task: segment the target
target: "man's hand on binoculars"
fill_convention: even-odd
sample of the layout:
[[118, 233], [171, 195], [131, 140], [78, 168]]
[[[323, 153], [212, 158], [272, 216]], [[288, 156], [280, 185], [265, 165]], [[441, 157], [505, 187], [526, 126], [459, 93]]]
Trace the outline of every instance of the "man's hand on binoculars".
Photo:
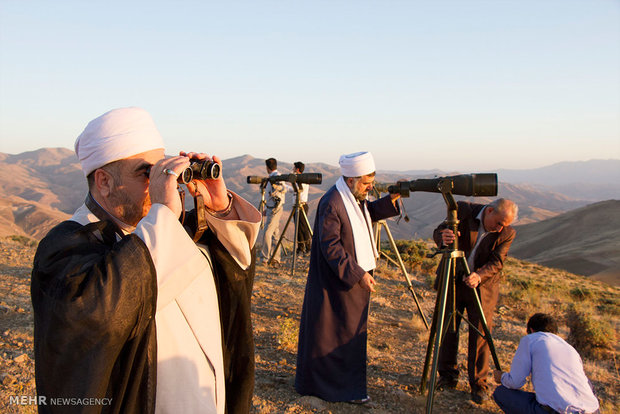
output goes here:
[[[221, 174], [220, 177], [216, 179], [202, 180], [194, 180], [196, 186], [190, 184], [187, 186], [192, 196], [195, 196], [197, 190], [202, 195], [205, 206], [210, 209], [216, 211], [225, 210], [229, 204], [229, 200], [225, 183]], [[185, 156], [191, 159], [210, 160], [222, 166], [222, 163], [219, 157], [215, 156], [211, 157], [204, 153], [199, 153], [191, 152], [189, 153], [181, 152], [180, 155]]]
[[149, 178], [149, 192], [151, 203], [153, 204], [157, 203], [166, 205], [179, 218], [183, 209], [177, 188], [177, 179], [183, 170], [189, 167], [189, 158], [185, 156], [174, 156], [176, 157], [163, 158], [151, 167]]

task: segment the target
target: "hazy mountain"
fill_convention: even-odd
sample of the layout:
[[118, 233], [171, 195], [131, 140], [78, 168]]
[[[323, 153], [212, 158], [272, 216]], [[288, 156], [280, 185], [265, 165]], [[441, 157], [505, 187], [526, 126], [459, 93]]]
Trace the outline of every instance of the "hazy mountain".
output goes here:
[[[47, 148], [15, 155], [0, 153], [0, 235], [19, 234], [39, 239], [56, 223], [69, 217], [83, 201], [87, 191], [86, 183], [74, 153], [65, 148]], [[544, 169], [516, 171], [500, 171], [499, 196], [515, 200], [520, 206], [519, 221], [515, 224], [522, 225], [515, 247], [518, 253], [527, 247], [527, 254], [533, 261], [546, 260], [545, 264], [551, 265], [568, 260], [551, 257], [540, 257], [533, 253], [541, 233], [535, 225], [550, 222], [556, 216], [564, 217], [563, 213], [591, 204], [585, 197], [572, 197], [560, 192], [542, 188], [538, 183], [542, 181], [541, 175], [548, 174], [547, 182], [561, 183], [560, 176], [552, 171], [563, 171], [567, 164], [571, 164], [574, 171], [564, 173], [565, 177], [579, 177], [591, 187], [595, 180], [609, 188], [613, 188], [614, 167], [617, 161], [600, 161], [600, 169], [596, 168], [596, 161], [584, 163], [561, 163]], [[430, 238], [433, 230], [446, 216], [446, 206], [440, 193], [415, 192], [403, 200], [405, 211], [411, 221], [392, 219], [388, 221], [390, 229], [396, 239]], [[260, 198], [259, 185], [247, 184], [246, 177], [251, 175], [266, 176], [264, 161], [246, 154], [223, 161], [223, 173], [229, 188], [258, 206]], [[322, 184], [310, 186], [309, 202], [310, 206], [310, 222], [314, 224], [314, 216], [319, 198], [339, 177], [339, 167], [321, 163], [308, 163], [305, 172], [320, 172], [323, 176]], [[438, 171], [386, 172], [378, 171], [377, 182], [392, 183], [400, 179], [411, 180], [446, 175], [455, 175], [459, 172], [444, 174]], [[590, 260], [580, 268], [573, 263], [581, 260], [576, 259], [567, 268], [574, 272], [583, 273], [590, 268], [590, 274], [605, 270], [606, 263]], [[580, 234], [583, 240], [596, 232], [612, 237], [606, 232], [601, 232], [597, 226], [583, 227]], [[290, 173], [293, 167], [292, 163], [280, 161], [278, 171], [282, 174]], [[286, 207], [283, 226], [293, 204], [295, 194], [287, 194]], [[455, 199], [469, 199], [475, 202], [486, 203], [490, 198], [481, 197], [477, 198], [456, 196]], [[503, 177], [515, 181], [530, 177], [534, 183], [523, 182], [519, 184], [505, 182]], [[564, 234], [559, 237], [564, 241], [572, 240]], [[288, 238], [292, 237], [293, 226], [288, 229]], [[577, 211], [588, 212], [591, 206]], [[580, 240], [574, 240], [575, 245], [579, 246]], [[568, 185], [568, 178], [562, 183]], [[582, 220], [579, 215], [575, 220]]]
[[574, 273], [596, 277], [600, 279], [620, 281], [620, 200], [608, 200], [567, 212], [546, 220], [521, 226], [516, 226], [517, 236], [510, 251], [512, 256], [544, 265], [568, 270]]
[[[523, 224], [542, 220], [572, 209], [588, 204], [587, 200], [577, 199], [552, 191], [545, 191], [527, 184], [520, 185], [499, 183], [498, 196], [512, 199], [520, 205], [519, 223]], [[388, 221], [392, 233], [396, 239], [425, 238], [431, 237], [433, 229], [446, 217], [447, 209], [441, 193], [416, 192], [403, 199], [406, 212], [410, 219], [408, 223], [401, 219], [397, 224], [395, 218]], [[242, 195], [257, 206], [260, 199], [259, 185], [246, 183], [246, 176], [251, 175], [267, 176], [263, 160], [245, 155], [224, 161], [224, 173], [229, 188]], [[310, 213], [310, 222], [314, 223], [314, 213], [318, 200], [326, 190], [332, 186], [340, 175], [339, 168], [322, 163], [318, 164], [306, 164], [306, 172], [319, 172], [323, 174], [322, 185], [311, 185], [309, 197]], [[377, 175], [377, 181], [383, 183], [393, 183], [400, 179], [432, 178], [438, 175], [436, 171], [425, 174], [412, 175], [405, 173], [390, 172], [386, 173], [379, 171]], [[293, 167], [292, 163], [280, 162], [277, 169], [280, 174], [290, 173]], [[455, 196], [457, 200], [467, 199], [474, 202], [485, 203], [492, 198]], [[293, 205], [294, 194], [288, 194], [286, 204], [287, 208]]]
[[0, 158], [0, 194], [4, 197], [11, 195], [19, 197], [23, 200], [37, 202], [45, 206], [67, 213], [72, 213], [83, 201], [87, 191], [87, 185], [74, 152], [64, 148], [46, 148], [14, 155], [3, 154]]
[[550, 190], [564, 194], [571, 197], [595, 201], [620, 198], [620, 160], [614, 159], [594, 160], [574, 162], [563, 162], [540, 168], [526, 170], [502, 169], [497, 171], [499, 179], [504, 182], [519, 184], [526, 183], [536, 186], [543, 190]]

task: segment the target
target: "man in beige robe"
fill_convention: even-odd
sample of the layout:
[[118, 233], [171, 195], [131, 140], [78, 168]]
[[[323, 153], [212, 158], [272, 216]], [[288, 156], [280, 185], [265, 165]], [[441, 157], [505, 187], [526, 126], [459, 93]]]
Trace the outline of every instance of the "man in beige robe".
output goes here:
[[[92, 121], [76, 141], [76, 152], [89, 185], [87, 200], [68, 221], [60, 224], [43, 239], [35, 257], [32, 280], [32, 295], [35, 318], [35, 365], [38, 395], [49, 398], [68, 397], [78, 400], [77, 412], [100, 412], [225, 413], [226, 404], [226, 384], [218, 296], [209, 249], [194, 242], [179, 219], [183, 208], [177, 189], [177, 178], [193, 159], [221, 162], [217, 157], [198, 153], [183, 153], [174, 157], [164, 157], [163, 141], [147, 112], [138, 108], [123, 108], [111, 111]], [[253, 263], [253, 247], [259, 230], [260, 214], [247, 201], [227, 190], [223, 178], [189, 184], [189, 192], [203, 195], [209, 229], [240, 269], [248, 269]], [[68, 407], [49, 404], [38, 408], [45, 412], [66, 411]]]

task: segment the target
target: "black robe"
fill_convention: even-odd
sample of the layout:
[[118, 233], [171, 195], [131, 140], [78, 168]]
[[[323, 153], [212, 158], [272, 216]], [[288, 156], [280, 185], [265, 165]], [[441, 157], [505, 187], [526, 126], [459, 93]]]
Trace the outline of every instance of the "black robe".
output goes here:
[[[156, 374], [157, 369], [155, 313], [157, 298], [156, 272], [148, 249], [139, 237], [130, 234], [117, 241], [118, 228], [108, 219], [83, 226], [75, 221], [66, 221], [53, 228], [39, 245], [35, 256], [31, 282], [31, 291], [34, 313], [35, 376], [38, 396], [45, 396], [48, 404], [39, 406], [39, 412], [153, 413], [155, 408]], [[207, 230], [199, 242], [209, 247], [219, 302], [226, 394], [226, 412], [231, 413], [249, 413], [254, 385], [254, 348], [250, 312], [250, 304], [255, 266], [255, 253], [253, 249], [251, 267], [242, 270], [212, 232]], [[49, 404], [52, 398], [110, 398], [110, 404], [101, 406], [54, 406]], [[86, 201], [92, 211], [97, 209]]]
[[[39, 412], [124, 413], [154, 413], [156, 381], [156, 345], [155, 316], [157, 293], [156, 272], [146, 245], [136, 235], [129, 235], [116, 243], [116, 228], [110, 221], [101, 221], [83, 226], [77, 222], [66, 221], [53, 228], [40, 243], [35, 256], [31, 284], [31, 291], [34, 314], [34, 345], [37, 394], [46, 398], [47, 405], [39, 405]], [[52, 398], [110, 398], [110, 405], [52, 405]]]
[[[315, 221], [309, 271], [300, 323], [295, 388], [301, 395], [314, 395], [328, 401], [344, 401], [360, 399], [367, 396], [366, 381], [367, 324], [370, 294], [358, 284], [365, 272], [356, 262], [352, 228], [340, 194], [334, 185], [320, 200]], [[390, 196], [367, 204], [371, 219], [375, 221], [396, 215], [398, 210], [391, 201]]]
[[223, 356], [226, 393], [226, 413], [231, 414], [246, 414], [250, 412], [254, 388], [254, 373], [255, 369], [253, 332], [251, 320], [251, 299], [255, 272], [256, 254], [256, 246], [252, 251], [252, 259], [250, 267], [244, 270], [240, 267], [213, 233], [209, 230], [199, 241], [208, 247], [213, 263], [213, 271], [218, 297], [222, 335]]

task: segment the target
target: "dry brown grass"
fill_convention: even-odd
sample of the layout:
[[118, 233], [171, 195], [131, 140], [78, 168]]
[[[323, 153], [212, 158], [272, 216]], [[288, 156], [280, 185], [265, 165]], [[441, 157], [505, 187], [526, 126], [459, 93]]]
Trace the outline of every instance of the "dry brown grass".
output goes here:
[[[301, 311], [308, 262], [307, 258], [300, 258], [295, 276], [291, 276], [290, 259], [278, 270], [258, 265], [253, 294], [253, 318], [256, 347], [256, 382], [253, 413], [350, 413], [354, 412], [395, 413], [423, 413], [427, 397], [418, 393], [428, 336], [400, 270], [382, 261], [377, 271], [378, 290], [371, 300], [368, 353], [368, 388], [374, 402], [369, 406], [359, 407], [344, 403], [327, 403], [315, 398], [298, 396], [293, 387], [296, 358], [298, 321]], [[560, 335], [568, 339], [571, 333], [568, 324], [571, 309], [587, 314], [590, 319], [606, 324], [617, 338], [620, 308], [619, 289], [565, 272], [509, 258], [506, 265], [493, 336], [502, 368], [508, 369], [519, 340], [524, 333], [526, 320], [533, 312], [544, 311], [556, 314], [562, 324]], [[0, 412], [35, 412], [34, 406], [15, 406], [9, 404], [9, 395], [35, 396], [32, 345], [32, 317], [29, 295], [29, 276], [34, 248], [13, 240], [0, 240], [2, 255], [0, 262]], [[620, 412], [618, 357], [618, 344], [615, 339], [608, 343], [603, 360], [583, 354], [585, 369], [599, 397], [604, 412]], [[459, 362], [462, 369], [461, 380], [456, 390], [435, 393], [434, 412], [485, 413], [499, 413], [499, 409], [491, 400], [478, 407], [469, 401], [469, 389], [465, 377], [465, 362], [466, 336], [463, 324]], [[435, 301], [435, 292], [430, 288], [434, 276], [428, 267], [409, 263], [408, 270], [416, 293], [426, 316], [430, 319]]]

